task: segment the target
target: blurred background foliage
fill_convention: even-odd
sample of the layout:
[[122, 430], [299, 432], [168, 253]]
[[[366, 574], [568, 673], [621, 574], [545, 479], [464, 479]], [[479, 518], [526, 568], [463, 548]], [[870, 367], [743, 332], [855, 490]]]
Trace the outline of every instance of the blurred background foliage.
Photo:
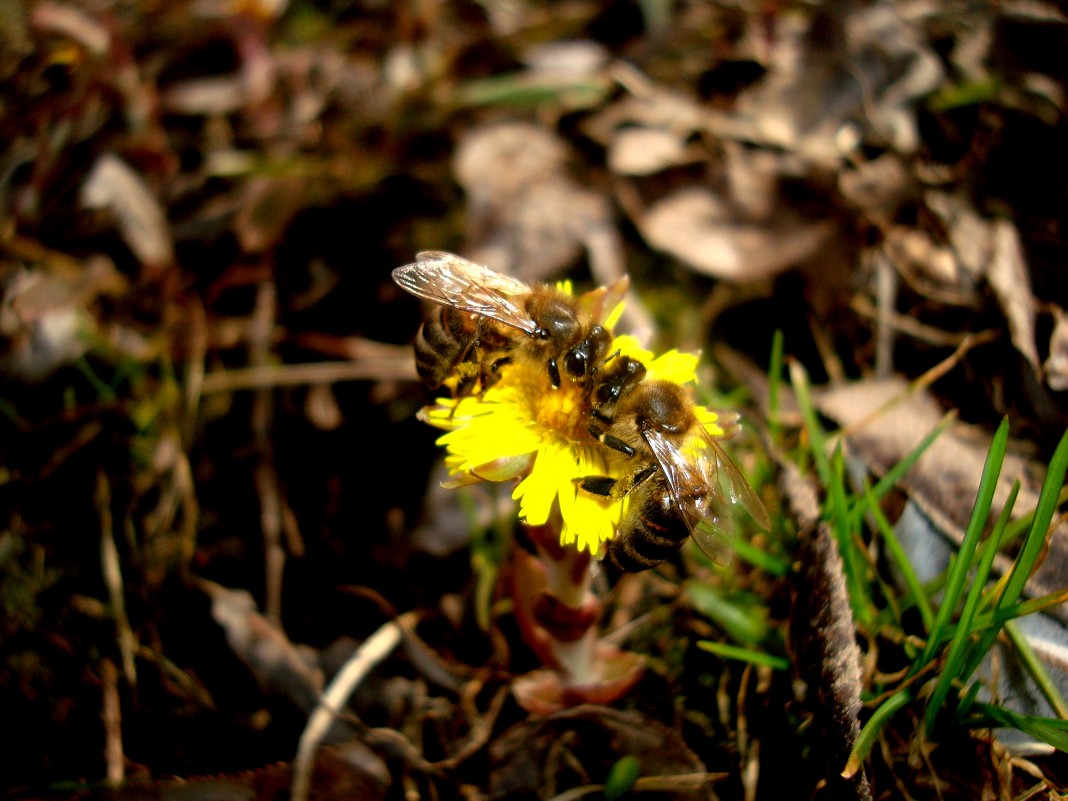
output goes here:
[[[882, 475], [952, 409], [959, 420], [961, 486], [929, 471], [904, 485], [894, 515], [914, 501], [947, 539], [967, 524], [990, 436], [1006, 415], [1029, 508], [1066, 423], [1068, 368], [1065, 105], [1068, 17], [1052, 3], [506, 2], [0, 0], [0, 706], [5, 737], [0, 789], [73, 787], [75, 782], [230, 773], [289, 759], [320, 686], [358, 642], [399, 611], [419, 609], [421, 641], [457, 684], [445, 693], [411, 647], [371, 678], [352, 703], [365, 725], [404, 733], [434, 770], [373, 738], [363, 798], [422, 794], [536, 797], [550, 773], [557, 791], [630, 773], [622, 755], [646, 753], [643, 776], [724, 771], [723, 797], [811, 797], [825, 779], [809, 704], [784, 671], [793, 537], [805, 516], [778, 499], [777, 466], [760, 443], [765, 419], [779, 447], [816, 437], [787, 388], [784, 355], [830, 392], [815, 402], [828, 425], [849, 426], [919, 380], [922, 404], [881, 425], [854, 441], [860, 468]], [[537, 723], [495, 693], [536, 663], [492, 589], [510, 531], [507, 491], [441, 494], [433, 432], [414, 418], [430, 397], [416, 382], [409, 345], [424, 311], [388, 279], [420, 249], [452, 250], [528, 281], [569, 278], [585, 289], [630, 274], [633, 291], [622, 326], [656, 347], [702, 350], [706, 401], [748, 413], [738, 458], [776, 516], [775, 532], [755, 542], [727, 577], [688, 552], [656, 574], [614, 584], [605, 623], [650, 660], [646, 678], [621, 713], [579, 711]], [[907, 725], [876, 749], [875, 787], [920, 798], [971, 798], [992, 787], [1006, 797], [1033, 785], [1048, 793], [1068, 774], [1056, 757], [1041, 770], [990, 739], [952, 739], [935, 752]], [[702, 646], [725, 637], [772, 655], [766, 663], [736, 662]], [[1064, 587], [1054, 558], [1037, 595]], [[708, 783], [660, 790], [712, 798]], [[463, 743], [486, 746], [442, 769]], [[569, 731], [570, 763], [551, 745]], [[317, 791], [340, 794], [336, 770]]]

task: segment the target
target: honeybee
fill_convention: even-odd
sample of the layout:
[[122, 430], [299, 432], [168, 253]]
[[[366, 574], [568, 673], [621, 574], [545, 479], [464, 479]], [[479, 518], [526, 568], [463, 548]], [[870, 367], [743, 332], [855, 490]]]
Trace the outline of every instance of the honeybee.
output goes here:
[[[588, 427], [592, 437], [636, 465], [620, 477], [590, 476], [576, 480], [581, 490], [595, 495], [619, 499], [630, 495], [630, 504], [614, 538], [608, 541], [605, 557], [623, 572], [638, 572], [658, 565], [681, 547], [689, 536], [717, 564], [730, 562], [737, 512], [743, 510], [766, 531], [771, 526], [764, 506], [731, 458], [695, 414], [692, 393], [687, 387], [668, 381], [645, 379], [645, 367], [632, 358], [620, 357], [619, 363], [605, 367], [593, 392]], [[718, 423], [730, 433], [737, 429], [737, 415], [719, 414]]]
[[442, 306], [440, 313], [425, 320], [415, 338], [416, 370], [427, 385], [434, 389], [455, 373], [459, 375], [458, 395], [477, 387], [485, 391], [499, 376], [500, 368], [517, 357], [544, 360], [552, 388], [559, 388], [564, 376], [575, 382], [590, 381], [597, 366], [604, 360], [613, 337], [595, 318], [599, 311], [607, 307], [613, 295], [625, 292], [625, 282], [592, 295], [585, 307], [581, 300], [548, 285], [529, 285], [451, 253], [436, 251], [418, 252], [416, 262], [393, 269], [393, 280], [409, 293]]

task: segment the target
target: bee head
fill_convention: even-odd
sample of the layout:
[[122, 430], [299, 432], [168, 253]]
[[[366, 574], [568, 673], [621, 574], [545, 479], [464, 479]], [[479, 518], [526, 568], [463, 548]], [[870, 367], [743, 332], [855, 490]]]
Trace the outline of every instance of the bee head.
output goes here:
[[676, 436], [683, 434], [690, 429], [692, 422], [692, 405], [684, 387], [669, 381], [646, 381], [639, 385], [636, 391], [641, 393], [634, 404], [636, 423], [640, 431], [656, 430], [663, 434]]
[[581, 381], [592, 375], [596, 367], [603, 359], [611, 343], [611, 336], [606, 329], [599, 325], [594, 325], [587, 336], [575, 346], [567, 351], [564, 356], [564, 371], [571, 379], [577, 382]]

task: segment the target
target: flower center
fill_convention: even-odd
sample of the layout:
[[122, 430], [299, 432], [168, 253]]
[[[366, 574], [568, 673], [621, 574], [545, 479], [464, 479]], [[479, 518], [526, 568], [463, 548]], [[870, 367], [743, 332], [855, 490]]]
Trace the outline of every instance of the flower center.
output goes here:
[[511, 372], [506, 380], [514, 384], [519, 396], [525, 403], [532, 422], [544, 436], [565, 441], [569, 444], [588, 444], [590, 437], [586, 428], [586, 400], [583, 386], [565, 379], [557, 389], [552, 387], [545, 364], [537, 361], [524, 360], [510, 366]]

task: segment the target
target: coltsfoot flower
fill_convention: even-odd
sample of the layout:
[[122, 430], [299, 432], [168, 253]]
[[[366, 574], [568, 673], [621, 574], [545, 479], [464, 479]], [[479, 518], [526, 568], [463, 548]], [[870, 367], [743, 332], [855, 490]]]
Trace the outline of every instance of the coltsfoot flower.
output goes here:
[[[446, 464], [452, 477], [448, 485], [456, 487], [483, 481], [518, 481], [512, 497], [519, 502], [519, 517], [530, 526], [548, 523], [555, 510], [559, 511], [561, 543], [597, 554], [605, 541], [613, 538], [626, 515], [631, 496], [603, 496], [580, 490], [579, 481], [592, 475], [618, 479], [628, 470], [625, 457], [597, 440], [589, 430], [590, 396], [589, 385], [567, 381], [553, 389], [544, 365], [528, 359], [509, 363], [500, 370], [500, 379], [481, 394], [454, 398], [443, 398], [420, 412], [421, 419], [447, 432], [437, 442], [447, 448]], [[640, 346], [632, 336], [616, 336], [610, 350], [614, 358], [631, 357], [646, 366], [646, 380], [662, 380], [682, 385], [695, 382], [698, 356], [673, 350], [658, 356]], [[715, 412], [699, 405], [693, 411], [712, 437], [725, 435]]]

